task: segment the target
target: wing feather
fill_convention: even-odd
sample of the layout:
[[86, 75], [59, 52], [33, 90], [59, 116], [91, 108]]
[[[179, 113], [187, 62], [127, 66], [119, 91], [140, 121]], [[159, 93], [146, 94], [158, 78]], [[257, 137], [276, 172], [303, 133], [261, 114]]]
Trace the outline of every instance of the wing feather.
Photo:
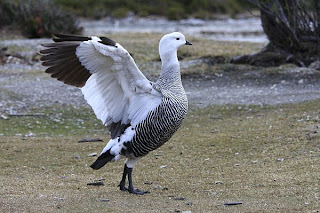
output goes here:
[[119, 44], [106, 37], [89, 37], [55, 34], [54, 43], [44, 44], [45, 49], [40, 51], [42, 64], [49, 67], [46, 71], [53, 77], [67, 84], [80, 87], [85, 99], [92, 108], [97, 117], [108, 127], [112, 138], [119, 136], [129, 125], [134, 126], [146, 118], [149, 112], [156, 108], [161, 102], [161, 94], [153, 88], [150, 82], [139, 70], [130, 54]]

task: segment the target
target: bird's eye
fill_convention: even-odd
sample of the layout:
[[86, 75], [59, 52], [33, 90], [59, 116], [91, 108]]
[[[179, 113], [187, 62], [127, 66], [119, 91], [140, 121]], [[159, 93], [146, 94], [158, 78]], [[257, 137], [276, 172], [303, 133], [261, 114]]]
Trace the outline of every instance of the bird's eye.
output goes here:
[[176, 38], [176, 40], [180, 40], [180, 38]]

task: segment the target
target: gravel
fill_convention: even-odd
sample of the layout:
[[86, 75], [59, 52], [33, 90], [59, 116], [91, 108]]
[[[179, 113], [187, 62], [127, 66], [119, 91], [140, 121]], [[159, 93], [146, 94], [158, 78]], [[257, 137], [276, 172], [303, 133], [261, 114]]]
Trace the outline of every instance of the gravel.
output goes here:
[[[201, 107], [205, 107], [212, 104], [223, 105], [221, 104], [272, 105], [287, 103], [297, 103], [316, 99], [320, 99], [320, 71], [310, 68], [300, 68], [292, 66], [275, 68], [274, 71], [268, 73], [264, 69], [258, 68], [251, 69], [247, 71], [243, 70], [227, 70], [221, 73], [208, 75], [182, 75], [183, 83], [191, 106]], [[23, 49], [21, 53], [27, 60], [22, 60], [18, 58], [12, 57], [2, 65], [0, 63], [0, 115], [9, 114], [14, 114], [27, 112], [31, 109], [36, 109], [47, 107], [70, 105], [74, 107], [89, 107], [83, 97], [79, 88], [66, 85], [52, 78], [44, 72], [45, 68], [41, 66], [40, 62], [31, 59], [35, 58], [36, 50], [40, 49], [39, 44], [49, 42], [49, 39], [20, 39], [22, 40], [1, 41], [0, 46], [13, 45]], [[181, 68], [195, 67], [205, 62], [199, 60], [194, 60], [190, 61], [181, 61]], [[160, 62], [151, 62], [153, 63], [140, 66], [144, 70], [156, 70], [160, 69]], [[147, 77], [154, 81], [154, 74], [150, 73], [146, 73]]]
[[[265, 74], [258, 70], [245, 72], [229, 71], [222, 74], [213, 75], [183, 76], [183, 83], [191, 106], [204, 107], [213, 104], [219, 104], [272, 105], [287, 103], [297, 103], [316, 99], [320, 99], [320, 72], [315, 70], [303, 68], [296, 68], [292, 67], [286, 72], [275, 74]], [[32, 65], [26, 64], [6, 64], [1, 66], [0, 79], [0, 112], [7, 114], [14, 114], [44, 107], [71, 105], [77, 108], [84, 106], [89, 107], [83, 98], [81, 91], [78, 88], [66, 85], [54, 79], [51, 79], [50, 76], [44, 73], [44, 68], [37, 62]]]

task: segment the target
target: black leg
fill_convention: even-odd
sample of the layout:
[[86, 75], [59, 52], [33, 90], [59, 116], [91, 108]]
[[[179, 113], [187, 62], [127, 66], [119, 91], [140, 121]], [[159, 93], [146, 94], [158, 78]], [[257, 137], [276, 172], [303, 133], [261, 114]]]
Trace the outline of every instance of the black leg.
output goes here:
[[[128, 168], [126, 164], [125, 163], [122, 179], [119, 185], [121, 191], [129, 191], [129, 193], [131, 193], [141, 195], [148, 193], [150, 192], [148, 191], [142, 191], [138, 189], [134, 189], [133, 187], [132, 178], [132, 168]], [[127, 175], [128, 176], [129, 186], [128, 188], [125, 187], [126, 179]]]
[[121, 191], [128, 191], [128, 188], [125, 187], [126, 177], [128, 173], [128, 168], [125, 163], [123, 174], [122, 179], [119, 185], [117, 186], [119, 186]]
[[141, 195], [148, 193], [150, 192], [148, 191], [142, 191], [138, 189], [134, 189], [133, 187], [132, 178], [132, 170], [134, 169], [130, 168], [127, 167], [127, 171], [129, 184], [128, 191], [131, 193]]

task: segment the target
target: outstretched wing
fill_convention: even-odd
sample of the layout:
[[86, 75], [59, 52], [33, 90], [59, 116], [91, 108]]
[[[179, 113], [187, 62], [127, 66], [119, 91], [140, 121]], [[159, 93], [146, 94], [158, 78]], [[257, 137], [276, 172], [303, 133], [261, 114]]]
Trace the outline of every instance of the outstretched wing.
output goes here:
[[88, 103], [93, 109], [96, 115], [108, 128], [111, 133], [111, 137], [114, 138], [120, 135], [128, 125], [134, 126], [146, 118], [149, 112], [155, 109], [161, 102], [161, 93], [153, 88], [151, 83], [139, 70], [130, 54], [119, 44], [106, 37], [87, 37], [68, 35], [55, 34], [54, 43], [42, 44], [46, 48], [40, 51], [42, 64], [49, 67], [46, 71], [54, 78], [67, 84], [80, 87], [84, 96]]

